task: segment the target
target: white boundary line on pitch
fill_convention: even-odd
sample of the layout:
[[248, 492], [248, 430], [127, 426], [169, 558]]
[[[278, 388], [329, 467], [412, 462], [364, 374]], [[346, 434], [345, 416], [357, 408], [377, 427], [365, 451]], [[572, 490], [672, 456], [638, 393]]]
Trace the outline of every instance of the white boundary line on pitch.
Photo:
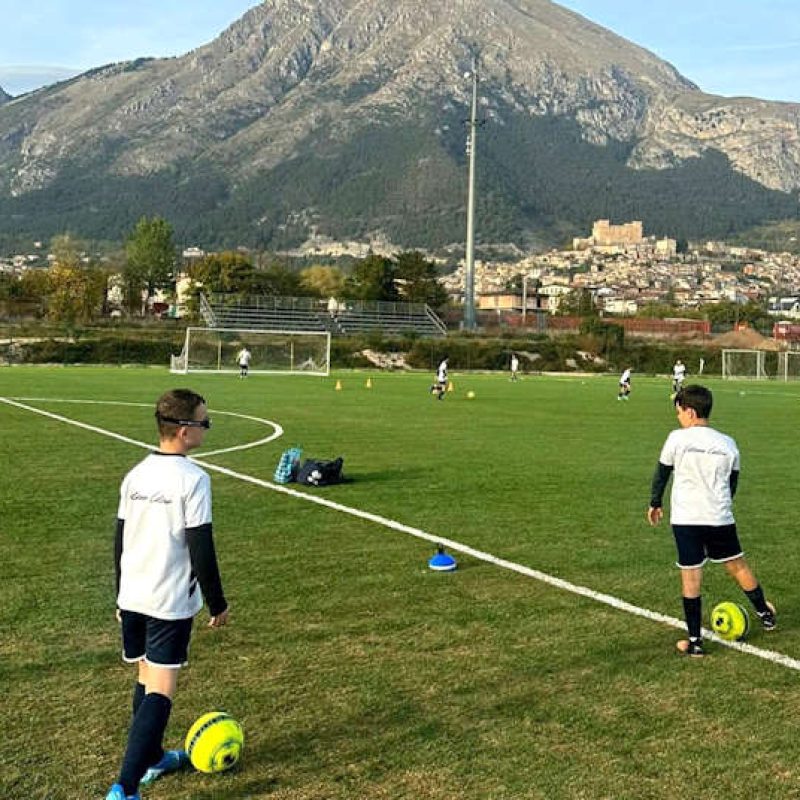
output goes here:
[[[248, 449], [268, 443], [282, 436], [284, 432], [282, 426], [273, 421], [253, 416], [232, 412], [220, 411], [212, 409], [213, 413], [245, 419], [273, 427], [273, 433], [269, 436], [246, 444], [208, 451], [200, 454], [204, 457]], [[152, 408], [152, 403], [138, 403], [121, 401], [76, 399], [62, 399], [27, 397], [15, 397], [13, 398], [0, 398], [5, 401], [18, 401], [79, 404], [111, 405]], [[96, 432], [114, 436], [110, 432], [74, 421], [72, 423]], [[139, 445], [143, 444], [122, 437], [122, 441], [127, 441]], [[53, 415], [58, 421], [68, 421], [68, 419]], [[28, 410], [33, 410], [29, 407], [20, 405]], [[47, 412], [38, 411], [46, 415]]]
[[[245, 482], [325, 507], [440, 545], [448, 547], [452, 550], [496, 566], [534, 579], [548, 585], [646, 619], [668, 625], [685, 631], [685, 624], [682, 620], [637, 606], [620, 599], [495, 556], [451, 539], [435, 535], [374, 513], [361, 510], [248, 475], [192, 457], [192, 461], [209, 470]], [[777, 652], [755, 647], [746, 643], [725, 641], [706, 629], [702, 629], [704, 637], [731, 649], [760, 658], [796, 671], [800, 671], [800, 660]], [[110, 431], [30, 406], [10, 398], [0, 397], [0, 402], [142, 448], [151, 450], [153, 446]]]

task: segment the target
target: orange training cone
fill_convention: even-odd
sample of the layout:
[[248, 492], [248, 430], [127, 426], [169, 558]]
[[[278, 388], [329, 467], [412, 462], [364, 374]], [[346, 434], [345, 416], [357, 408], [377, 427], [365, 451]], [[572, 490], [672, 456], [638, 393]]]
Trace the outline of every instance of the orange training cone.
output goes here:
[[341, 391], [342, 389], [342, 385], [341, 380], [337, 380], [336, 382], [335, 389], [337, 391]]
[[372, 387], [372, 385], [371, 378], [367, 378], [366, 384], [365, 384], [367, 389], [371, 389]]

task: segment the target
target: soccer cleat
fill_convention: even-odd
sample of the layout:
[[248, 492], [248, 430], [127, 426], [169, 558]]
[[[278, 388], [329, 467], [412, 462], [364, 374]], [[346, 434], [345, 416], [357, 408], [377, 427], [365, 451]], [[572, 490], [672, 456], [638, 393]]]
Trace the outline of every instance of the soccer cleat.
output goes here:
[[777, 625], [775, 605], [767, 601], [768, 610], [765, 612], [757, 612], [757, 616], [761, 622], [762, 626], [766, 631], [770, 631], [776, 629]]
[[185, 750], [167, 750], [159, 762], [149, 768], [140, 781], [140, 786], [145, 786], [155, 781], [164, 775], [181, 769], [189, 763], [189, 757]]
[[683, 639], [677, 642], [676, 647], [680, 653], [688, 656], [697, 658], [705, 656], [702, 641], [703, 640]]
[[123, 787], [119, 784], [115, 782], [110, 789], [105, 799], [106, 800], [141, 800], [140, 794], [138, 792], [133, 795], [126, 795]]

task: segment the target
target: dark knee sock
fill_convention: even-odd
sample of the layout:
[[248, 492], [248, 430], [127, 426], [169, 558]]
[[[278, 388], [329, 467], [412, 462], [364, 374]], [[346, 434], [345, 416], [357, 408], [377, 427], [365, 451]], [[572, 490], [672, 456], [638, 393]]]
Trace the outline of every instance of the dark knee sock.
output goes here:
[[759, 583], [754, 589], [744, 592], [757, 612], [759, 613], [763, 613], [769, 610], [765, 600], [764, 593]]
[[163, 756], [162, 742], [164, 733], [169, 717], [172, 703], [170, 699], [158, 693], [150, 693], [145, 695], [134, 718], [129, 731], [127, 747], [119, 778], [119, 782], [128, 796], [136, 793], [141, 779], [148, 768]]
[[134, 688], [132, 699], [132, 711], [133, 717], [135, 717], [141, 703], [145, 696], [145, 685], [137, 681]]
[[701, 639], [701, 612], [702, 602], [701, 597], [691, 598], [683, 597], [684, 613], [690, 639]]

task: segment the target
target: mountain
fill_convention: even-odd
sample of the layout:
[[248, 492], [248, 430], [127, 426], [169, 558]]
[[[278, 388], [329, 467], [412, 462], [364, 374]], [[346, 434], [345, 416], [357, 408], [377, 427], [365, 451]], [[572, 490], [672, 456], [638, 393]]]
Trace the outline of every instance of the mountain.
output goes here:
[[800, 169], [800, 105], [707, 95], [654, 55], [548, 0], [397, 0], [389, 6], [379, 0], [271, 0], [253, 8], [214, 41], [179, 58], [140, 60], [108, 65], [4, 103], [0, 109], [0, 235], [27, 232], [39, 238], [67, 229], [91, 238], [119, 238], [143, 214], [160, 214], [172, 222], [181, 241], [208, 245], [289, 246], [315, 233], [341, 239], [382, 234], [399, 245], [432, 247], [463, 241], [466, 191], [465, 120], [469, 115], [471, 57], [478, 52], [482, 124], [478, 132], [478, 202], [476, 224], [480, 242], [553, 242], [586, 229], [593, 218], [642, 219], [648, 232], [685, 236], [724, 236], [768, 220], [796, 217]]
[[8, 94], [3, 88], [4, 87], [0, 86], [0, 105], [5, 103], [12, 99], [12, 95]]

